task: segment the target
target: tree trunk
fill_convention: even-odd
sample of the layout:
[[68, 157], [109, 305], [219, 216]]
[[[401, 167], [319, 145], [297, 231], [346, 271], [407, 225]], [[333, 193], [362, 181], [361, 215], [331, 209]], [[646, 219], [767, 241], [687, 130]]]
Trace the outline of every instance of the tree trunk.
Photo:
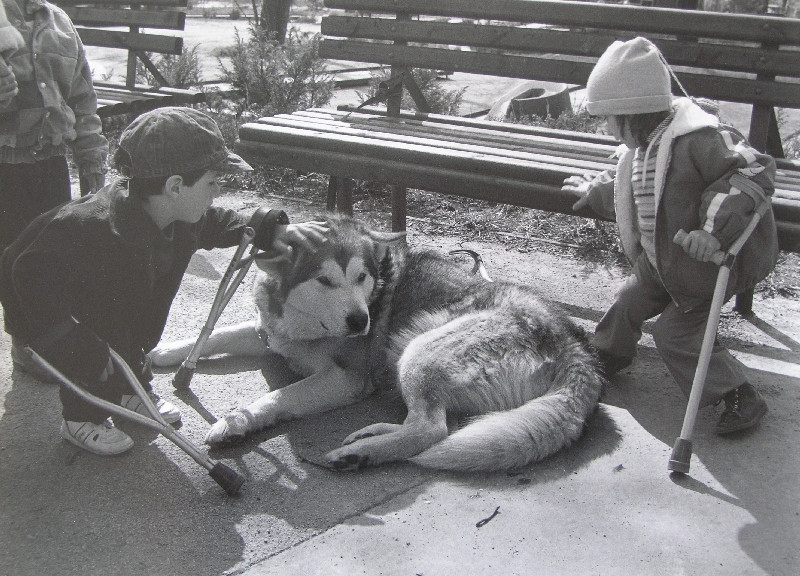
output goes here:
[[276, 41], [281, 44], [285, 43], [287, 33], [290, 11], [292, 0], [262, 0], [259, 27], [268, 32], [274, 32]]

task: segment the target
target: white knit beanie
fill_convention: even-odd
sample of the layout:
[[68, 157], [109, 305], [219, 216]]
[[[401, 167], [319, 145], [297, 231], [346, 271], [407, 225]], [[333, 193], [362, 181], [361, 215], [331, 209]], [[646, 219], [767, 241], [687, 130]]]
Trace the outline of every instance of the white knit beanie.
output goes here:
[[672, 100], [670, 72], [657, 48], [648, 40], [641, 36], [625, 42], [616, 41], [610, 45], [599, 59], [589, 77], [586, 87], [586, 104], [588, 112], [592, 115], [627, 115], [657, 112], [670, 109]]

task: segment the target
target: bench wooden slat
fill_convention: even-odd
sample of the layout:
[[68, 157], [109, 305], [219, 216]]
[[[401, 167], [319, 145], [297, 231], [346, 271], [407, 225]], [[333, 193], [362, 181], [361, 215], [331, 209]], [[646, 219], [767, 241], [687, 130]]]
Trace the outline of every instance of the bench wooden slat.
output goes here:
[[[568, 60], [561, 58], [481, 52], [466, 52], [437, 48], [376, 43], [372, 42], [323, 38], [318, 46], [321, 57], [362, 62], [375, 62], [387, 65], [453, 70], [469, 73], [524, 79], [535, 78], [542, 81], [559, 82], [576, 85], [584, 85], [595, 64], [590, 61]], [[676, 70], [676, 74], [688, 92], [692, 95], [735, 102], [771, 104], [790, 107], [800, 107], [800, 83], [767, 81], [756, 78], [716, 75]]]
[[[468, 155], [450, 162], [420, 164], [414, 160], [415, 153], [426, 154], [425, 147], [414, 149], [374, 146], [367, 139], [338, 139], [332, 134], [323, 135], [313, 130], [288, 130], [278, 127], [261, 133], [262, 141], [252, 125], [244, 125], [236, 149], [249, 161], [274, 165], [290, 165], [300, 170], [326, 173], [342, 177], [390, 183], [407, 187], [567, 214], [597, 217], [586, 210], [576, 212], [571, 209], [574, 199], [561, 192], [561, 182], [572, 173], [560, 166], [528, 164], [512, 175], [503, 162], [491, 162], [500, 158], [481, 158], [482, 166], [470, 171], [463, 170], [459, 165], [471, 161]], [[779, 242], [783, 250], [800, 251], [800, 223], [796, 218], [798, 203], [776, 199], [772, 210], [776, 213]], [[436, 155], [442, 160], [450, 158], [441, 149]], [[528, 179], [517, 178], [521, 172], [528, 172]], [[308, 145], [309, 139], [314, 141], [314, 148]]]
[[[608, 31], [588, 31], [578, 34], [573, 31], [540, 28], [534, 29], [509, 26], [485, 26], [480, 24], [463, 22], [415, 21], [404, 22], [402, 30], [398, 29], [396, 20], [332, 15], [322, 20], [321, 33], [330, 36], [390, 41], [404, 41], [417, 43], [490, 48], [501, 51], [550, 52], [553, 46], [559, 46], [559, 53], [598, 58], [610, 44], [622, 36]], [[700, 43], [674, 39], [650, 37], [673, 66], [687, 66], [772, 75], [800, 76], [800, 53], [777, 49], [769, 58], [764, 58], [762, 53], [754, 51], [751, 45], [723, 45], [719, 43]]]
[[[540, 209], [563, 213], [571, 208], [560, 190], [560, 184], [548, 184], [541, 180], [523, 181], [496, 175], [490, 175], [479, 172], [469, 174], [446, 167], [414, 164], [397, 159], [378, 158], [370, 156], [356, 156], [334, 150], [324, 151], [301, 146], [292, 146], [282, 143], [264, 147], [251, 140], [242, 140], [237, 147], [237, 151], [252, 161], [275, 165], [285, 165], [289, 162], [300, 170], [324, 173], [376, 182], [385, 182], [413, 188], [431, 190], [478, 199], [529, 207], [533, 199]], [[589, 212], [585, 211], [578, 215], [590, 216]]]
[[140, 6], [151, 7], [176, 8], [186, 8], [188, 5], [188, 0], [104, 0], [100, 1], [90, 0], [56, 0], [54, 3], [61, 7], [94, 4], [101, 4], [108, 7], [121, 6], [129, 6], [133, 4]]
[[[610, 158], [615, 148], [589, 142], [568, 141], [552, 136], [501, 133], [495, 130], [454, 126], [421, 120], [405, 120], [398, 122], [391, 118], [371, 117], [356, 117], [310, 111], [285, 115], [279, 115], [283, 119], [297, 121], [305, 118], [329, 126], [331, 130], [348, 129], [354, 128], [384, 134], [401, 134], [411, 136], [423, 135], [428, 139], [436, 139], [448, 142], [479, 143], [485, 146], [491, 146], [500, 153], [505, 150], [517, 150], [522, 149], [533, 152], [556, 151], [565, 157], [607, 163], [611, 162]], [[258, 122], [267, 122], [266, 118]]]
[[325, 5], [330, 8], [371, 12], [421, 14], [453, 18], [489, 19], [522, 22], [532, 22], [590, 28], [612, 28], [641, 33], [668, 34], [772, 43], [800, 44], [800, 21], [792, 19], [767, 18], [755, 15], [734, 14], [597, 3], [543, 0], [532, 3], [525, 0], [505, 0], [488, 4], [483, 0], [401, 0], [326, 0]]
[[[240, 127], [240, 140], [250, 142], [278, 142], [291, 146], [298, 146], [310, 139], [314, 140], [317, 149], [333, 152], [340, 152], [346, 149], [349, 154], [390, 161], [397, 161], [421, 165], [420, 159], [429, 160], [424, 163], [447, 169], [522, 180], [534, 181], [561, 186], [565, 177], [572, 173], [564, 165], [546, 161], [516, 159], [477, 151], [463, 151], [426, 144], [381, 140], [362, 135], [345, 135], [316, 129], [296, 128], [274, 125], [266, 127], [257, 123], [249, 123]], [[349, 166], [342, 166], [336, 171], [346, 173]]]
[[[187, 0], [54, 0], [71, 18], [85, 46], [126, 50], [127, 56], [124, 83], [95, 82], [98, 101], [98, 115], [102, 118], [131, 113], [138, 113], [162, 106], [199, 103], [205, 99], [205, 94], [198, 90], [171, 90], [166, 86], [167, 82], [150, 60], [148, 54], [181, 55], [185, 41], [179, 33], [185, 28]], [[143, 64], [161, 86], [157, 87], [137, 87], [137, 68], [139, 63]]]
[[[494, 148], [493, 153], [502, 154], [507, 150], [556, 155], [564, 159], [572, 158], [596, 163], [589, 171], [613, 168], [617, 161], [611, 157], [617, 147], [609, 138], [597, 136], [598, 143], [575, 141], [571, 136], [565, 139], [564, 135], [575, 136], [572, 132], [539, 127], [526, 127], [533, 130], [514, 133], [504, 132], [500, 127], [493, 129], [482, 126], [472, 127], [468, 124], [450, 124], [416, 118], [411, 113], [401, 120], [384, 116], [366, 117], [362, 114], [344, 114], [327, 110], [317, 110], [313, 109], [256, 121], [263, 126], [278, 122], [286, 127], [304, 124], [307, 119], [316, 124], [319, 130], [335, 131], [352, 127], [374, 131], [374, 137], [390, 138], [395, 134], [441, 141], [445, 147], [449, 142], [465, 144], [477, 143]], [[800, 166], [790, 161], [783, 161], [777, 172], [775, 197], [800, 201]], [[520, 125], [504, 123], [492, 123], [502, 126], [527, 128]], [[574, 172], [581, 172], [576, 163]], [[459, 117], [445, 116], [447, 120]]]
[[[396, 117], [405, 120], [429, 121], [438, 125], [448, 125], [474, 128], [480, 130], [494, 130], [502, 133], [523, 134], [533, 136], [542, 136], [569, 141], [574, 141], [577, 146], [584, 142], [607, 146], [611, 152], [618, 147], [619, 143], [609, 136], [600, 134], [585, 133], [525, 124], [482, 119], [478, 120], [472, 118], [428, 113], [413, 112], [408, 110], [401, 110]], [[373, 107], [368, 106], [357, 110], [360, 115], [374, 115], [386, 117], [386, 112]], [[351, 113], [355, 110], [356, 106], [342, 105], [339, 110]], [[324, 112], [331, 112], [328, 110], [320, 110]]]
[[423, 133], [403, 130], [401, 126], [379, 126], [359, 128], [347, 127], [342, 123], [326, 122], [311, 118], [303, 121], [297, 116], [280, 115], [259, 121], [258, 125], [281, 126], [293, 129], [304, 129], [330, 134], [333, 138], [347, 136], [366, 139], [376, 139], [382, 144], [401, 147], [422, 146], [431, 149], [439, 149], [442, 153], [450, 155], [459, 154], [477, 155], [488, 158], [495, 156], [501, 160], [507, 159], [565, 167], [573, 171], [580, 171], [588, 173], [596, 173], [608, 168], [609, 163], [597, 158], [583, 157], [577, 154], [554, 154], [552, 149], [508, 146], [492, 146], [490, 142], [478, 143], [456, 137], [447, 139], [431, 132]]
[[135, 26], [149, 28], [183, 30], [185, 25], [185, 12], [181, 11], [162, 10], [156, 11], [110, 9], [81, 6], [79, 7], [63, 7], [65, 11], [76, 26]]
[[183, 50], [183, 37], [136, 33], [118, 30], [107, 30], [77, 27], [78, 32], [85, 45], [140, 51], [179, 55]]

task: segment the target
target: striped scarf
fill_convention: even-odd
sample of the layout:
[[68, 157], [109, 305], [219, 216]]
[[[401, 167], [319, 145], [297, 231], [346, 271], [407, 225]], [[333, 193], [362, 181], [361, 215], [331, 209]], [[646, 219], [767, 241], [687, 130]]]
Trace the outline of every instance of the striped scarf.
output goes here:
[[641, 236], [640, 243], [650, 263], [656, 268], [655, 241], [654, 243], [656, 210], [654, 181], [658, 148], [661, 137], [664, 131], [673, 119], [674, 115], [670, 115], [661, 122], [651, 133], [647, 139], [648, 147], [637, 147], [634, 153], [632, 171], [632, 186], [637, 218], [637, 225]]

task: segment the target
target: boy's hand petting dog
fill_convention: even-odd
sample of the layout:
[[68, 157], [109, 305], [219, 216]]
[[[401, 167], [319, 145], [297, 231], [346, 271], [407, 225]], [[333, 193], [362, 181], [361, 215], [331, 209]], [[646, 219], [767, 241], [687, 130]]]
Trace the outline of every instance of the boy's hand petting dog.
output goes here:
[[686, 253], [693, 259], [703, 262], [711, 261], [714, 253], [721, 249], [721, 243], [711, 234], [703, 230], [693, 230], [680, 239], [677, 233], [673, 241], [681, 246]]
[[298, 245], [310, 252], [316, 252], [319, 246], [328, 240], [325, 235], [329, 229], [325, 222], [313, 221], [309, 222], [277, 226], [272, 245], [272, 249], [282, 254], [291, 259], [293, 249], [292, 246]]

